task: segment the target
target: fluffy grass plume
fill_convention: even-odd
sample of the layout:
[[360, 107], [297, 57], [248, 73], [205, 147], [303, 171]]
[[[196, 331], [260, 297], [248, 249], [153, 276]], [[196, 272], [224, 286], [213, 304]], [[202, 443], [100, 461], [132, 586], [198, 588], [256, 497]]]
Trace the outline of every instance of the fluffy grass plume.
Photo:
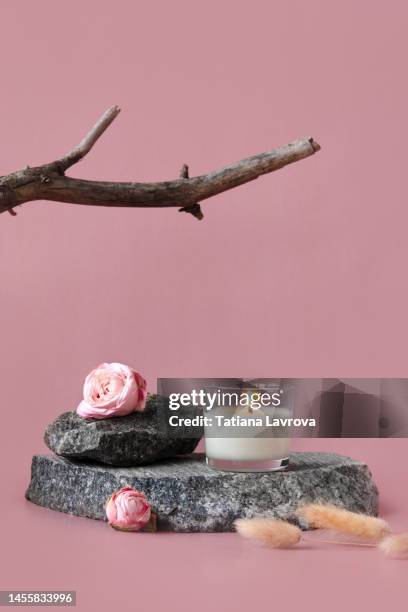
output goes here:
[[326, 529], [341, 533], [355, 536], [366, 540], [377, 541], [385, 537], [389, 531], [387, 523], [381, 519], [349, 511], [330, 504], [314, 503], [305, 505], [298, 509], [298, 515], [308, 522], [308, 526], [320, 529]]
[[257, 541], [274, 548], [290, 548], [296, 545], [300, 541], [302, 533], [299, 528], [285, 521], [268, 518], [254, 518], [252, 519], [239, 519], [235, 521], [235, 527], [237, 532], [243, 537]]
[[403, 533], [395, 535], [389, 535], [384, 538], [378, 545], [379, 549], [384, 552], [387, 556], [395, 558], [408, 558], [408, 532]]

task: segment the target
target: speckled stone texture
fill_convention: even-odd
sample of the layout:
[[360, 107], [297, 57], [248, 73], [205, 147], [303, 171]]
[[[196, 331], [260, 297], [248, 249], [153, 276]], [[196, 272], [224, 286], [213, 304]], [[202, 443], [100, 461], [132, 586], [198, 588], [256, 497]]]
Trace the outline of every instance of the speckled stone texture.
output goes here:
[[45, 442], [50, 449], [58, 455], [71, 459], [83, 459], [95, 461], [114, 466], [132, 466], [143, 465], [179, 455], [193, 453], [204, 431], [194, 428], [193, 437], [188, 437], [188, 431], [179, 431], [177, 436], [171, 436], [166, 429], [167, 420], [165, 407], [159, 396], [151, 395], [148, 399], [145, 411], [119, 417], [100, 420], [85, 420], [73, 412], [63, 413], [47, 426], [44, 438]]
[[32, 479], [26, 494], [28, 500], [51, 509], [86, 517], [105, 520], [104, 504], [108, 497], [116, 490], [127, 484], [145, 493], [158, 516], [158, 529], [164, 531], [189, 532], [209, 532], [232, 531], [235, 518], [263, 515], [288, 519], [296, 522], [294, 511], [300, 502], [320, 500], [335, 503], [351, 510], [376, 515], [378, 507], [378, 491], [365, 464], [347, 457], [326, 453], [295, 453], [291, 455], [290, 469], [282, 472], [264, 473], [235, 473], [214, 471], [206, 465], [204, 455], [196, 453], [189, 456], [144, 467], [122, 468], [81, 463], [54, 456], [34, 456], [32, 464]]

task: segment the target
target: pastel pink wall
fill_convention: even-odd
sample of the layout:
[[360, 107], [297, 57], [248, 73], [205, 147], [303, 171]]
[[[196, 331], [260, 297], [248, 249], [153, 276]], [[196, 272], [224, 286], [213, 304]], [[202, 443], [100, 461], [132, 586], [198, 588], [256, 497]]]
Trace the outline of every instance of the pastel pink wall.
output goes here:
[[[138, 607], [156, 611], [174, 600], [180, 610], [222, 605], [224, 610], [271, 609], [270, 576], [275, 576], [273, 599], [295, 610], [311, 595], [316, 609], [350, 607], [350, 596], [374, 610], [402, 603], [403, 569], [377, 557], [344, 552], [286, 558], [249, 548], [234, 535], [172, 537], [165, 534], [136, 544], [103, 525], [38, 509], [23, 500], [32, 453], [44, 451], [42, 437], [45, 424], [60, 412], [76, 407], [85, 374], [101, 360], [122, 360], [139, 368], [152, 384], [158, 376], [225, 377], [299, 376], [332, 377], [407, 376], [407, 127], [408, 90], [406, 77], [408, 4], [403, 0], [208, 0], [136, 1], [76, 0], [70, 2], [5, 0], [1, 1], [0, 173], [48, 161], [75, 145], [102, 112], [114, 103], [124, 110], [87, 159], [72, 170], [76, 176], [109, 180], [154, 180], [175, 178], [185, 161], [195, 175], [309, 134], [323, 145], [320, 154], [204, 203], [204, 222], [172, 210], [110, 210], [41, 202], [22, 206], [17, 217], [0, 216], [0, 360], [1, 382], [0, 458], [1, 544], [5, 552], [1, 588], [77, 588], [80, 610], [134, 609], [128, 586], [135, 584]], [[297, 441], [297, 445], [349, 453], [370, 463], [380, 486], [383, 510], [394, 515], [394, 526], [406, 529], [407, 500], [402, 488], [405, 440], [334, 441]], [[180, 578], [194, 594], [180, 599]], [[314, 589], [316, 575], [324, 577], [317, 598]], [[339, 589], [339, 574], [353, 590]], [[249, 572], [255, 581], [253, 591], [246, 588]], [[206, 598], [199, 598], [205, 578]]]
[[41, 202], [20, 207], [17, 218], [1, 215], [0, 231], [2, 419], [20, 431], [18, 440], [2, 427], [2, 452], [19, 451], [25, 478], [31, 453], [42, 450], [42, 432], [47, 420], [77, 404], [84, 375], [101, 360], [120, 360], [137, 366], [154, 386], [156, 376], [406, 376], [408, 291], [406, 286], [407, 234], [406, 108], [407, 6], [405, 2], [300, 0], [274, 1], [132, 1], [30, 2], [2, 1], [0, 128], [1, 132], [0, 162], [2, 173], [54, 159], [75, 144], [108, 106], [118, 103], [124, 110], [87, 159], [73, 169], [73, 175], [89, 178], [142, 181], [175, 178], [185, 161], [194, 175], [309, 134], [323, 145], [320, 154], [206, 202], [202, 223], [175, 210], [114, 210]]

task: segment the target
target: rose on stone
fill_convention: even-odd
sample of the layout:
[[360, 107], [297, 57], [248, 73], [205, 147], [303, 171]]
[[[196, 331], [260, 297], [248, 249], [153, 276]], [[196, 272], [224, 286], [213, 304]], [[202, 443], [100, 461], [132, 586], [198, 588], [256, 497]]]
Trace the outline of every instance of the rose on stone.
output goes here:
[[102, 419], [126, 415], [136, 411], [144, 411], [147, 395], [146, 382], [141, 375], [128, 366], [120, 363], [102, 363], [86, 377], [83, 389], [83, 398], [76, 410], [77, 414], [86, 419]]
[[126, 486], [111, 495], [106, 504], [106, 515], [109, 523], [113, 528], [124, 531], [139, 531], [148, 525], [152, 515], [151, 508], [144, 494], [136, 490], [129, 486]]

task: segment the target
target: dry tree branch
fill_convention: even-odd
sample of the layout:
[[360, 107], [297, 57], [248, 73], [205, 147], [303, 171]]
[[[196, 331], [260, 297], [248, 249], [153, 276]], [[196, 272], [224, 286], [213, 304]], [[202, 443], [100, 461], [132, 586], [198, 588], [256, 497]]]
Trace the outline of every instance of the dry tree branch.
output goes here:
[[72, 178], [65, 175], [66, 170], [79, 161], [87, 154], [121, 110], [115, 106], [107, 110], [77, 147], [58, 160], [36, 167], [28, 167], [0, 178], [0, 213], [7, 212], [15, 214], [14, 208], [26, 202], [38, 200], [46, 200], [87, 205], [125, 207], [179, 207], [180, 211], [189, 212], [199, 219], [203, 217], [199, 202], [250, 181], [314, 154], [320, 150], [320, 145], [311, 138], [304, 138], [265, 153], [258, 154], [204, 175], [189, 178], [188, 166], [184, 165], [177, 180], [151, 183], [90, 181]]

